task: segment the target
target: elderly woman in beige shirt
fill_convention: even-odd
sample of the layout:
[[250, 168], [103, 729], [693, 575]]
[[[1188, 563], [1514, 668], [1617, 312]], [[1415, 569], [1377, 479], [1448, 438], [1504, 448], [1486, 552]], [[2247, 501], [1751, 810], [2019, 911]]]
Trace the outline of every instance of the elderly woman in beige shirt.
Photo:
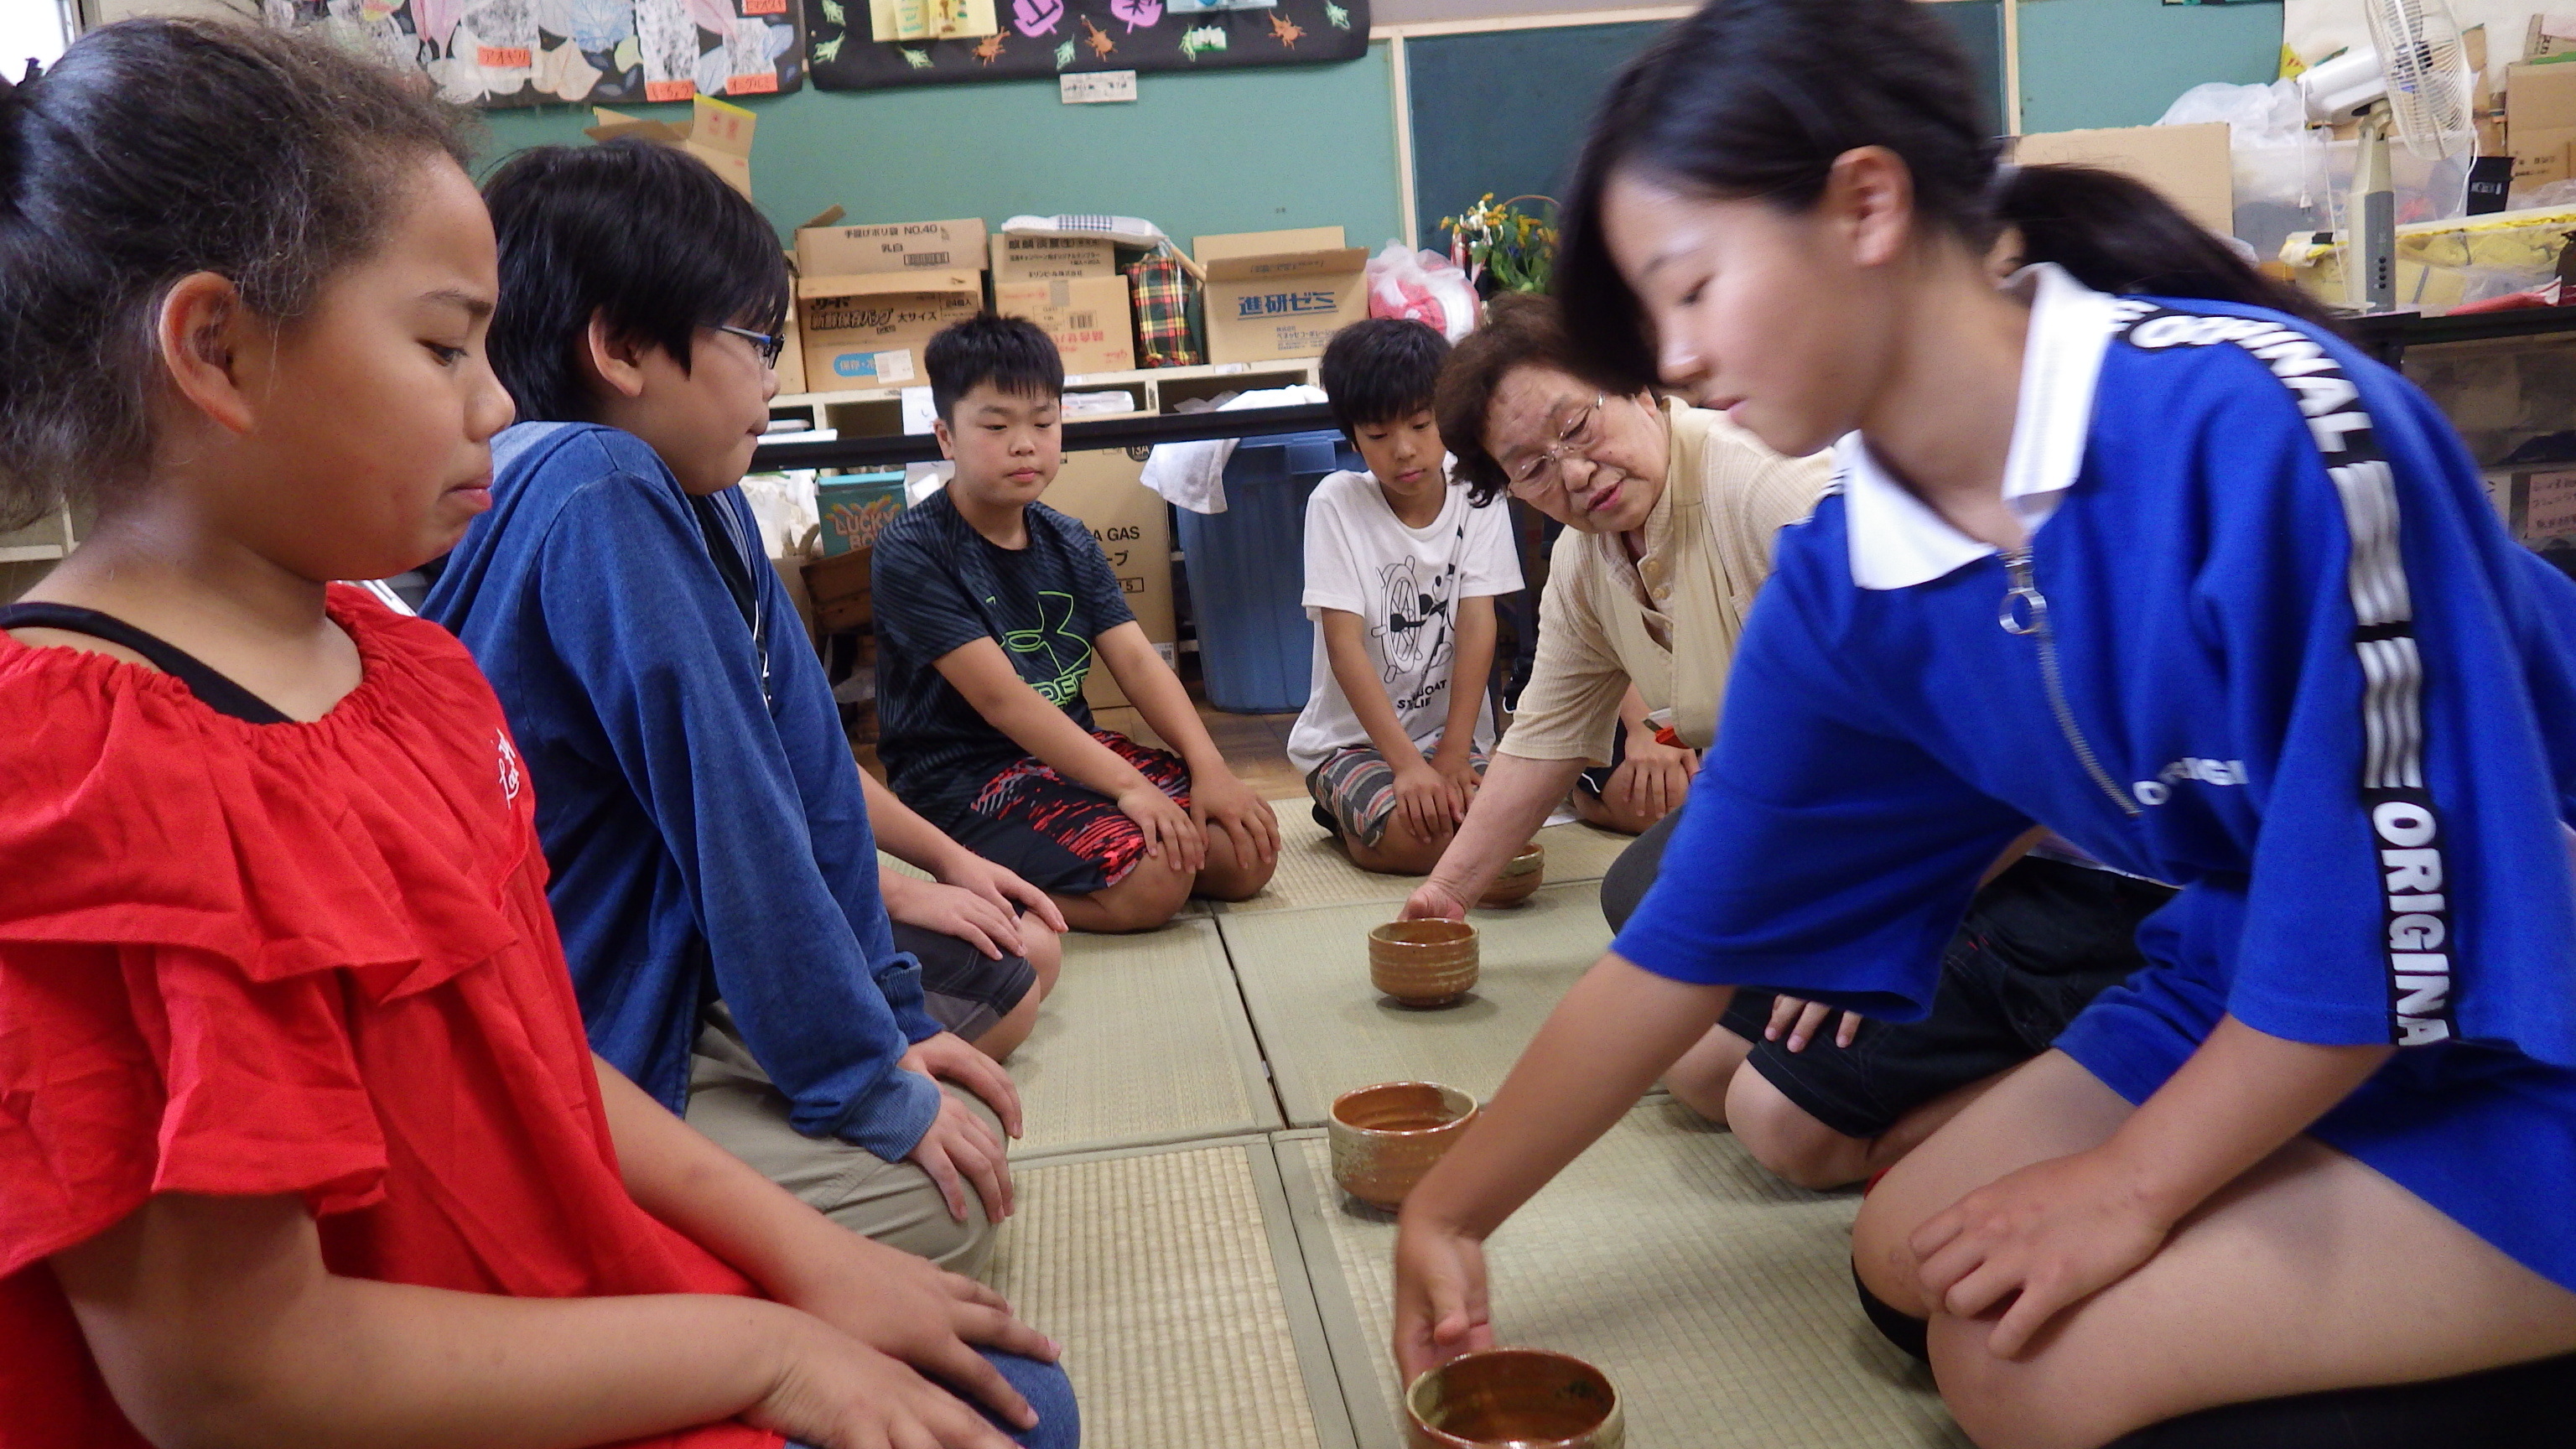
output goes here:
[[[1784, 459], [1715, 413], [1585, 383], [1572, 371], [1551, 302], [1503, 298], [1489, 325], [1462, 342], [1443, 372], [1436, 404], [1443, 437], [1463, 476], [1497, 475], [1516, 496], [1562, 524], [1541, 603], [1536, 666], [1466, 817], [1429, 877], [1406, 904], [1405, 917], [1460, 916], [1593, 764], [1608, 765], [1624, 731], [1625, 759], [1596, 799], [1578, 795], [1578, 807], [1592, 823], [1637, 833], [1674, 810], [1715, 730], [1734, 647], [1781, 526], [1806, 517], [1831, 474], [1825, 458]], [[1666, 831], [1653, 830], [1615, 868], [1642, 894]]]

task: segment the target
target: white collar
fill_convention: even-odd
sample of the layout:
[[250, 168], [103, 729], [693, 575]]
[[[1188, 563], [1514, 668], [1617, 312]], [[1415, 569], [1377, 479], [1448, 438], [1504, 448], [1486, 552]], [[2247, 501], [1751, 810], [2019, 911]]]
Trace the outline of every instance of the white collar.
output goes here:
[[[2055, 264], [2041, 263], [2022, 269], [2004, 286], [2031, 296], [2031, 312], [2012, 439], [2002, 479], [2002, 497], [2026, 529], [2036, 531], [2075, 482], [2085, 450], [2100, 363], [2116, 325], [2116, 297], [2090, 289]], [[1960, 532], [1884, 471], [1857, 430], [1837, 442], [1853, 580], [1860, 588], [1898, 590], [1937, 579], [1997, 550]]]

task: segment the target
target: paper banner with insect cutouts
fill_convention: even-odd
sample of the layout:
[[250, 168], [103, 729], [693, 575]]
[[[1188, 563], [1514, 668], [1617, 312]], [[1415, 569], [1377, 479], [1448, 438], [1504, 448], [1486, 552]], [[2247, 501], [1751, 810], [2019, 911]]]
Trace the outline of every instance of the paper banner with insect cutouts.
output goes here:
[[1366, 54], [1369, 25], [1368, 0], [991, 0], [991, 30], [918, 39], [913, 12], [938, 12], [941, 0], [805, 0], [814, 85], [821, 90], [848, 90], [1022, 79], [1085, 71], [1177, 71], [1350, 61]]
[[281, 28], [314, 29], [400, 70], [421, 72], [452, 102], [495, 108], [571, 103], [616, 105], [688, 99], [697, 94], [736, 97], [793, 91], [805, 84], [804, 0], [264, 0], [265, 17]]

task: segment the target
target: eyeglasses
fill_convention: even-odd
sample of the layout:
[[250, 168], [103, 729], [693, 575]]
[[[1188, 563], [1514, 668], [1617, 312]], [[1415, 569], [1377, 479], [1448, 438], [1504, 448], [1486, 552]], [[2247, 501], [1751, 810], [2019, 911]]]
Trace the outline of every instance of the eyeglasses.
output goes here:
[[1562, 486], [1561, 461], [1568, 456], [1589, 457], [1590, 451], [1601, 442], [1600, 418], [1606, 403], [1606, 392], [1574, 413], [1559, 430], [1555, 443], [1522, 463], [1507, 479], [1508, 491], [1527, 501], [1534, 501]]
[[727, 324], [712, 324], [712, 330], [744, 338], [752, 344], [765, 366], [773, 366], [783, 350], [785, 338], [779, 334], [765, 333]]

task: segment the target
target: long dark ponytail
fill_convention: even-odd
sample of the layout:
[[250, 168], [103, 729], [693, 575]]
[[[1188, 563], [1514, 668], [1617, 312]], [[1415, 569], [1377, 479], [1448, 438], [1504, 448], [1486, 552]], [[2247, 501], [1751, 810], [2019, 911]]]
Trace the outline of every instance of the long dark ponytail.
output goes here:
[[1596, 113], [1569, 196], [1558, 284], [1569, 334], [1597, 371], [1642, 385], [1656, 376], [1651, 332], [1608, 252], [1600, 224], [1604, 191], [1612, 175], [1629, 172], [1700, 196], [1764, 199], [1800, 211], [1819, 199], [1836, 157], [1873, 144], [1894, 152], [1910, 171], [1915, 212], [1926, 231], [1946, 229], [1981, 253], [2007, 225], [2020, 228], [2025, 262], [2055, 262], [2097, 290], [2208, 298], [2266, 306], [2322, 322], [2324, 314], [2294, 289], [2265, 277], [2145, 186], [2110, 173], [2077, 166], [1998, 167], [2003, 153], [1970, 68], [1945, 26], [1916, 0], [1709, 0], [1621, 70]]

